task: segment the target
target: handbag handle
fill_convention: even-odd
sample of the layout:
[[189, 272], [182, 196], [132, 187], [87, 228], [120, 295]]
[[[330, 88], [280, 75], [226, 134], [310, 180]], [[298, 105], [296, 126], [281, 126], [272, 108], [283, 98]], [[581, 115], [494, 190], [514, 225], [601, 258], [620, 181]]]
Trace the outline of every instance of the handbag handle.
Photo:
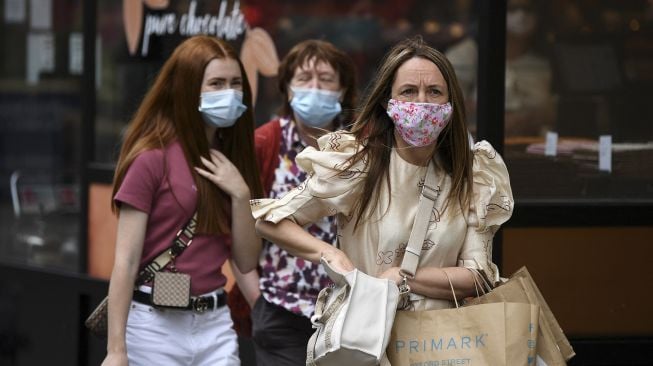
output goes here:
[[[467, 268], [472, 274], [473, 279], [477, 296], [478, 297], [480, 296], [479, 289], [480, 288], [482, 294], [484, 295], [488, 293], [488, 292], [479, 281], [478, 277], [480, 276], [477, 269]], [[453, 284], [447, 271], [443, 269], [443, 272], [449, 283], [453, 296], [454, 301], [456, 308], [460, 307], [458, 302]]]
[[451, 290], [453, 295], [454, 303], [455, 301], [456, 308], [459, 308], [459, 304], [455, 293], [454, 287], [449, 275], [448, 275], [447, 271], [443, 271], [450, 285]]
[[[328, 306], [326, 305], [334, 290], [334, 287], [327, 287], [320, 291], [316, 300], [314, 314], [310, 318], [314, 327], [318, 327], [320, 324], [324, 324], [342, 304], [345, 300], [348, 291], [340, 291], [332, 303]], [[345, 286], [349, 286], [344, 275], [334, 269], [326, 259], [321, 258], [320, 261], [328, 275], [334, 282], [334, 284]]]
[[[466, 267], [472, 274], [475, 286], [477, 297], [482, 294], [486, 294], [492, 291], [492, 287], [478, 270], [474, 268]], [[480, 287], [481, 293], [478, 292]]]

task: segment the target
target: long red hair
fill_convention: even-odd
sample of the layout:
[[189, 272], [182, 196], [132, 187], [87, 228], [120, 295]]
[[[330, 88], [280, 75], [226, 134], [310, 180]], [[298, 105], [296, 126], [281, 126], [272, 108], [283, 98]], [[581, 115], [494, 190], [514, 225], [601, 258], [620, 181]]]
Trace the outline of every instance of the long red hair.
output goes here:
[[[248, 108], [232, 127], [217, 129], [213, 148], [219, 149], [238, 169], [249, 187], [253, 198], [261, 197], [263, 192], [256, 163], [253, 134], [254, 125], [251, 90], [244, 69], [233, 48], [224, 41], [210, 36], [195, 36], [181, 43], [162, 67], [153, 85], [144, 98], [126, 130], [114, 177], [113, 188], [113, 197], [117, 193], [131, 164], [140, 153], [154, 149], [163, 149], [175, 140], [179, 141], [190, 167], [202, 167], [200, 156], [208, 158], [210, 145], [206, 137], [204, 123], [198, 108], [201, 86], [206, 66], [213, 59], [229, 58], [238, 62], [242, 74], [243, 84], [243, 102]], [[227, 194], [191, 169], [191, 173], [198, 191], [197, 211], [198, 215], [198, 231], [211, 234], [230, 233], [230, 202]], [[114, 201], [113, 206], [114, 212], [120, 212]]]

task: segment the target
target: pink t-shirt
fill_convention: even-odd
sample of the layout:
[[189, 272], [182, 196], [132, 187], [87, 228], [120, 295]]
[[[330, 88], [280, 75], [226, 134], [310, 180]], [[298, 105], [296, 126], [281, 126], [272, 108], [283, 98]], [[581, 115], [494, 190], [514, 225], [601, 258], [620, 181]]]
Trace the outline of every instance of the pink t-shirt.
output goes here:
[[[128, 169], [122, 184], [114, 198], [118, 204], [125, 203], [149, 215], [139, 271], [159, 254], [170, 247], [177, 232], [182, 229], [195, 211], [197, 203], [197, 190], [181, 146], [178, 142], [172, 142], [165, 150], [157, 149], [140, 153]], [[191, 245], [175, 260], [175, 266], [181, 272], [191, 274], [191, 292], [194, 296], [210, 292], [225, 285], [226, 279], [220, 268], [230, 255], [230, 235], [203, 235], [196, 233]]]

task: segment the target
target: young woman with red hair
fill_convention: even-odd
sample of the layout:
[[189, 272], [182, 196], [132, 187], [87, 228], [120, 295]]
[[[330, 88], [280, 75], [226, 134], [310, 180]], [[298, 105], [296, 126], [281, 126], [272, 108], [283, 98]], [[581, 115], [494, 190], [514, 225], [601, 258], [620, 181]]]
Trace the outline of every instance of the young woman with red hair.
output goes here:
[[[221, 272], [222, 264], [231, 256], [239, 267], [248, 268], [256, 265], [256, 258], [248, 255], [247, 248], [259, 246], [248, 202], [262, 193], [254, 152], [251, 94], [243, 66], [232, 48], [222, 40], [206, 36], [196, 36], [181, 43], [164, 65], [129, 125], [125, 135], [114, 179], [113, 206], [119, 217], [115, 261], [109, 288], [108, 353], [103, 365], [193, 365], [197, 364], [239, 365], [237, 338], [233, 328], [223, 289], [227, 279]], [[157, 272], [183, 273], [190, 276], [190, 305], [186, 308], [169, 309], [154, 306], [150, 296], [153, 284], [149, 282], [135, 284], [139, 273], [158, 256], [169, 249], [178, 232], [186, 225], [197, 212], [196, 232], [187, 247]]]

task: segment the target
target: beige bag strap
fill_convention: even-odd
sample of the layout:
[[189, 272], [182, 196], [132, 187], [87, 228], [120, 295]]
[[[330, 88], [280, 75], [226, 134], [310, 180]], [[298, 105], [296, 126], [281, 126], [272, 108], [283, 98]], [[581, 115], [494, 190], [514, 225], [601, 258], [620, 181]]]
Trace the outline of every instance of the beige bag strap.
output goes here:
[[307, 352], [306, 365], [309, 366], [317, 366], [315, 362], [315, 352], [314, 348], [310, 347], [310, 345], [314, 345], [318, 342], [316, 340], [318, 336], [319, 331], [315, 331], [311, 336], [308, 342]]
[[431, 162], [428, 167], [424, 183], [423, 183], [417, 212], [410, 235], [409, 239], [400, 268], [401, 274], [405, 277], [413, 278], [418, 266], [422, 248], [425, 239], [433, 208], [441, 192], [441, 188], [436, 183], [434, 168], [435, 163]]
[[[335, 287], [325, 287], [318, 295], [315, 306], [314, 313], [310, 318], [313, 325], [315, 327], [325, 323], [342, 304], [345, 300], [345, 296], [347, 295], [347, 291], [340, 291], [333, 302], [327, 307], [328, 298], [332, 296]], [[338, 272], [323, 257], [319, 260], [325, 271], [336, 285], [346, 285], [347, 283], [345, 276]]]
[[151, 281], [153, 278], [156, 272], [164, 268], [176, 257], [180, 255], [187, 247], [191, 245], [195, 232], [197, 224], [197, 212], [195, 212], [184, 228], [179, 231], [173, 240], [171, 247], [160, 254], [149, 263], [138, 275], [136, 283], [137, 286]]
[[441, 192], [441, 187], [436, 184], [436, 179], [434, 169], [435, 163], [431, 162], [428, 167], [424, 183], [423, 182], [417, 213], [414, 220], [409, 239], [400, 268], [400, 274], [403, 278], [399, 286], [400, 299], [398, 305], [398, 309], [404, 309], [408, 307], [410, 303], [409, 294], [411, 290], [408, 284], [408, 278], [414, 278], [418, 266], [422, 248], [425, 239], [433, 208]]

